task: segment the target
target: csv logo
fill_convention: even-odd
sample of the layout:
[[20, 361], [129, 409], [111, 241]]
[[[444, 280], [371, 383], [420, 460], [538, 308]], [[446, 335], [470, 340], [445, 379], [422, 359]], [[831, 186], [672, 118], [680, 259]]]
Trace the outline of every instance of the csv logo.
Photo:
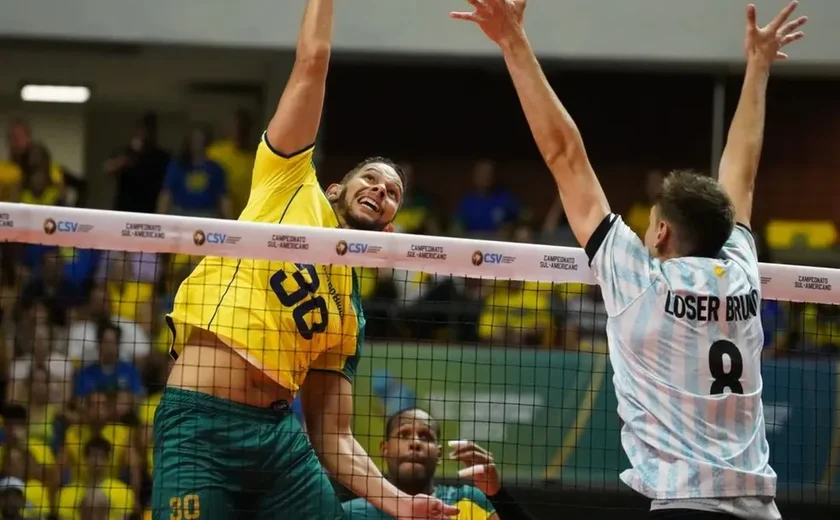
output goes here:
[[89, 231], [93, 228], [89, 225], [79, 224], [78, 222], [70, 221], [58, 221], [56, 227], [58, 232], [63, 233], [81, 233]]
[[349, 253], [354, 254], [375, 254], [381, 250], [380, 246], [366, 244], [364, 243], [348, 243], [348, 249]]

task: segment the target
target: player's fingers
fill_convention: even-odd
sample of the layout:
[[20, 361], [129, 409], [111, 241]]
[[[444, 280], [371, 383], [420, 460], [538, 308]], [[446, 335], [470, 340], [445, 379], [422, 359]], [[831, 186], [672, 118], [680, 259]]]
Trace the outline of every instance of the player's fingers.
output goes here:
[[453, 19], [470, 21], [474, 22], [478, 21], [478, 19], [475, 12], [450, 12], [449, 16]]
[[781, 46], [785, 46], [795, 41], [802, 39], [805, 35], [803, 31], [800, 31], [790, 34], [789, 34], [782, 38], [780, 42]]
[[450, 459], [471, 465], [493, 463], [494, 461], [492, 455], [478, 451], [466, 451], [450, 455]]
[[777, 51], [776, 58], [778, 60], [783, 61], [788, 59], [788, 55], [786, 53], [778, 52]]
[[754, 4], [749, 4], [747, 7], [747, 30], [751, 32], [756, 30], [756, 8]]
[[461, 512], [457, 507], [445, 504], [443, 503], [441, 513], [442, 511], [443, 518], [450, 518], [455, 517]]
[[805, 15], [787, 23], [779, 29], [778, 33], [782, 35], [787, 35], [794, 32], [797, 29], [802, 26], [807, 22], [808, 19]]
[[476, 480], [486, 480], [489, 476], [490, 464], [483, 464], [481, 465], [473, 466], [459, 470], [458, 475], [461, 478]]
[[773, 20], [768, 26], [771, 30], [776, 31], [780, 28], [791, 15], [798, 5], [798, 1], [794, 0], [783, 9]]

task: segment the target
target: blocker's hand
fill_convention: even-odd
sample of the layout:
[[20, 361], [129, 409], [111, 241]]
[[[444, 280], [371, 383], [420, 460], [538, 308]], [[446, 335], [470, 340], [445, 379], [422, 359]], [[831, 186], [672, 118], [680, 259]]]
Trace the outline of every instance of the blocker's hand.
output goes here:
[[773, 61], [787, 59], [788, 55], [780, 51], [786, 46], [804, 37], [804, 32], [799, 30], [807, 21], [807, 17], [801, 16], [789, 22], [790, 17], [798, 6], [799, 1], [793, 1], [786, 7], [767, 25], [763, 27], [758, 27], [756, 21], [756, 6], [750, 3], [747, 7], [747, 19], [745, 45], [745, 52], [748, 59], [759, 59], [770, 65]]
[[456, 507], [450, 506], [438, 499], [424, 494], [418, 494], [408, 499], [403, 503], [399, 504], [397, 516], [398, 520], [444, 520], [452, 518], [458, 515], [459, 511]]
[[464, 463], [466, 467], [458, 472], [460, 477], [471, 479], [475, 487], [482, 491], [487, 496], [494, 496], [501, 489], [501, 480], [492, 454], [472, 441], [453, 441], [448, 444], [454, 450], [449, 454], [450, 459]]
[[450, 18], [469, 21], [476, 23], [490, 40], [500, 45], [523, 33], [522, 21], [527, 0], [466, 0], [475, 9], [471, 12], [450, 12]]

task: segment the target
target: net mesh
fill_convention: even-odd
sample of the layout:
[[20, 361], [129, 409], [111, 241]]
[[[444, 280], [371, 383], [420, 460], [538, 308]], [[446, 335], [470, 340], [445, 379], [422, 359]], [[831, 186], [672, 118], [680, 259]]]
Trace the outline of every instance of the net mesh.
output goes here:
[[[352, 428], [357, 440], [384, 471], [396, 471], [383, 456], [383, 440], [403, 435], [388, 418], [417, 407], [434, 417], [433, 440], [444, 444], [440, 467], [432, 466], [436, 483], [456, 493], [472, 481], [459, 474], [466, 464], [448, 458], [447, 441], [470, 440], [492, 453], [504, 484], [536, 518], [549, 517], [560, 507], [592, 513], [600, 510], [637, 512], [645, 510], [620, 483], [617, 475], [630, 465], [622, 450], [606, 337], [607, 313], [581, 250], [548, 246], [308, 228], [5, 204], [0, 204], [0, 237], [3, 243], [2, 321], [5, 370], [2, 465], [6, 488], [20, 485], [32, 514], [75, 518], [81, 505], [107, 498], [113, 514], [147, 516], [155, 458], [152, 425], [172, 363], [169, 356], [173, 335], [163, 316], [172, 310], [175, 292], [205, 254], [231, 257], [236, 265], [251, 258], [293, 262], [305, 273], [307, 265], [353, 266], [367, 322], [363, 352], [352, 375], [354, 399]], [[833, 494], [840, 482], [840, 373], [834, 356], [840, 347], [840, 274], [837, 270], [762, 264], [764, 333], [764, 412], [781, 504], [838, 504]], [[201, 503], [195, 492], [175, 495], [160, 518], [198, 519], [216, 506]], [[229, 481], [267, 470], [244, 453], [229, 475]], [[464, 495], [461, 518], [481, 518], [493, 505]], [[280, 297], [293, 298], [296, 287], [312, 285], [318, 274], [313, 270], [302, 279], [281, 280]], [[318, 306], [306, 307], [296, 328], [317, 329]], [[220, 422], [212, 425], [217, 440], [236, 425]], [[235, 513], [259, 514], [258, 504], [237, 504]], [[271, 305], [251, 300], [251, 310], [270, 312]], [[344, 501], [354, 497], [338, 487]], [[332, 519], [332, 511], [315, 516]], [[298, 401], [293, 410], [302, 418]]]

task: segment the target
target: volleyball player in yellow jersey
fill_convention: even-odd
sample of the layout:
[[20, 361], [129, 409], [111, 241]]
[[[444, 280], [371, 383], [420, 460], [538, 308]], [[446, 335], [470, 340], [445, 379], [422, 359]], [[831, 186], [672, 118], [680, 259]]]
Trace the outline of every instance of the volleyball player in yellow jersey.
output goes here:
[[[304, 520], [344, 518], [341, 506], [319, 462], [346, 487], [395, 518], [447, 518], [458, 510], [426, 495], [407, 495], [388, 482], [352, 436], [352, 381], [360, 351], [364, 325], [357, 279], [351, 268], [244, 259], [236, 260], [206, 257], [180, 287], [169, 322], [175, 334], [174, 353], [178, 357], [156, 413], [154, 429], [155, 462], [152, 501], [153, 519], [299, 519]], [[402, 176], [392, 162], [377, 157], [364, 162], [324, 192], [319, 187], [312, 164], [313, 146], [321, 117], [333, 25], [334, 0], [309, 0], [305, 9], [294, 66], [283, 96], [258, 148], [249, 201], [239, 220], [288, 224], [390, 231], [404, 190]], [[302, 395], [309, 439], [288, 406], [299, 391]]]

